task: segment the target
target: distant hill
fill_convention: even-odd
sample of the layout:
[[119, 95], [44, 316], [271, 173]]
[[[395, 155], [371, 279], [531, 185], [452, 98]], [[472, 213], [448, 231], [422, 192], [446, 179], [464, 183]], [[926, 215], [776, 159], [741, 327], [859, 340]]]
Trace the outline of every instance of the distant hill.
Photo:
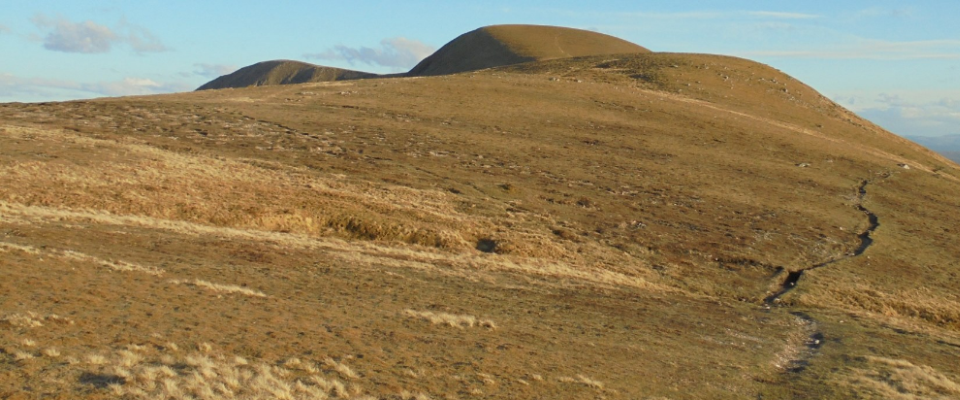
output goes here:
[[940, 153], [949, 159], [959, 164], [960, 164], [960, 151], [945, 151]]
[[937, 152], [960, 152], [960, 134], [956, 135], [947, 135], [935, 137], [923, 136], [906, 136], [906, 138]]
[[[391, 76], [425, 76], [442, 75], [529, 62], [565, 58], [611, 54], [650, 53], [648, 49], [615, 37], [591, 31], [559, 27], [531, 25], [498, 25], [483, 27], [459, 36], [422, 61], [407, 73]], [[389, 77], [376, 74], [316, 65], [292, 60], [273, 60], [250, 65], [228, 75], [222, 76], [202, 86], [198, 90], [245, 87], [359, 79], [374, 77]]]
[[257, 86], [345, 80], [377, 77], [377, 74], [316, 65], [293, 60], [275, 60], [257, 63], [240, 69], [233, 73], [219, 77], [201, 86], [197, 90], [245, 87], [252, 86]]
[[560, 27], [528, 25], [495, 25], [481, 28], [461, 35], [422, 61], [410, 71], [409, 75], [420, 76], [449, 74], [528, 62], [564, 58], [610, 54], [635, 53], [650, 53], [648, 49], [624, 40], [596, 32]]
[[943, 136], [934, 137], [924, 136], [906, 136], [906, 138], [940, 154], [955, 162], [960, 163], [960, 135], [945, 135]]

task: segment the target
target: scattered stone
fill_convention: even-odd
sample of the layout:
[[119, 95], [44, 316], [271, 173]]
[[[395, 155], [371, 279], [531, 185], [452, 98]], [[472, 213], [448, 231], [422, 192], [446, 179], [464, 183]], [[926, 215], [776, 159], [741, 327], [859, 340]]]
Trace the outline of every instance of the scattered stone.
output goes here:
[[807, 163], [803, 162], [805, 163], [800, 163], [796, 164], [797, 167], [804, 168], [811, 166], [809, 165], [811, 164]]
[[912, 168], [907, 164], [901, 163], [897, 165], [903, 169], [907, 169], [908, 170]]

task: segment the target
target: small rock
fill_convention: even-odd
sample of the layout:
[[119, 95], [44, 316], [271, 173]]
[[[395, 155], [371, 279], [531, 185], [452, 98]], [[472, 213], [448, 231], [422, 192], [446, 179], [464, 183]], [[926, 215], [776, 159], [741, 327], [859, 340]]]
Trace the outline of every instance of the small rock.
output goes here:
[[912, 168], [907, 164], [901, 163], [897, 165], [903, 169], [907, 169], [908, 170]]
[[798, 167], [803, 168], [809, 167], [811, 165], [808, 163], [799, 163], [795, 165]]

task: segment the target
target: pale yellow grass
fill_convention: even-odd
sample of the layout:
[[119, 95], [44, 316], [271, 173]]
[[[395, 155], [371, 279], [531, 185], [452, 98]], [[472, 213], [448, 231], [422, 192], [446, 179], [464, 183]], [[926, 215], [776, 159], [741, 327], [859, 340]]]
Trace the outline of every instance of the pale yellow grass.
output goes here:
[[[372, 399], [364, 394], [364, 389], [356, 384], [346, 384], [325, 374], [323, 368], [304, 368], [309, 365], [321, 365], [312, 361], [303, 361], [298, 359], [277, 365], [256, 361], [250, 361], [238, 356], [214, 355], [207, 351], [167, 354], [160, 355], [130, 350], [122, 350], [106, 354], [92, 354], [87, 357], [87, 363], [93, 370], [88, 372], [114, 379], [109, 388], [114, 396], [133, 399], [285, 399], [296, 400], [337, 398], [348, 399]], [[354, 381], [360, 376], [344, 364], [327, 359], [323, 364], [336, 371], [342, 377], [351, 376]]]
[[852, 368], [841, 385], [849, 388], [864, 398], [888, 399], [893, 400], [913, 400], [930, 399], [943, 400], [960, 398], [960, 386], [957, 382], [955, 377], [950, 377], [931, 367], [920, 364], [915, 364], [907, 360], [866, 356], [867, 368]]
[[[155, 267], [149, 267], [118, 260], [107, 260], [72, 250], [42, 249], [27, 245], [21, 245], [10, 243], [0, 242], [0, 251], [8, 252], [15, 250], [21, 251], [32, 255], [58, 258], [93, 263], [115, 271], [126, 272], [139, 272], [157, 276], [163, 275], [163, 271]], [[0, 209], [0, 216], [5, 215]]]
[[[2, 132], [7, 138], [39, 140], [122, 158], [113, 162], [107, 157], [86, 167], [66, 166], [46, 161], [28, 161], [0, 167], [0, 215], [6, 223], [28, 223], [39, 219], [58, 224], [91, 222], [165, 229], [197, 235], [264, 241], [282, 247], [297, 241], [299, 247], [339, 249], [348, 261], [378, 260], [385, 257], [405, 266], [449, 271], [448, 264], [438, 268], [436, 261], [463, 266], [459, 271], [479, 269], [523, 272], [552, 277], [562, 277], [612, 285], [625, 285], [660, 290], [672, 290], [652, 284], [643, 277], [653, 275], [645, 269], [633, 269], [630, 275], [603, 267], [622, 263], [582, 260], [583, 247], [598, 244], [572, 244], [558, 241], [552, 233], [540, 230], [544, 216], [520, 213], [493, 218], [461, 213], [457, 198], [443, 190], [422, 190], [378, 183], [354, 182], [337, 175], [316, 175], [305, 169], [251, 160], [232, 160], [160, 150], [137, 142], [135, 138], [124, 138], [119, 142], [96, 139], [60, 131], [7, 126]], [[475, 239], [497, 231], [504, 249], [513, 249], [518, 256], [476, 254]], [[344, 246], [344, 241], [329, 237], [335, 235], [368, 241]], [[137, 266], [117, 263], [106, 266], [119, 269]]]
[[926, 288], [890, 291], [882, 290], [856, 280], [846, 285], [827, 283], [829, 290], [818, 290], [798, 295], [799, 302], [806, 305], [842, 309], [854, 313], [900, 324], [914, 325], [917, 319], [938, 324], [949, 324], [960, 320], [960, 298], [955, 294], [937, 294]]
[[403, 313], [410, 317], [425, 320], [437, 325], [445, 325], [462, 329], [467, 327], [471, 328], [477, 326], [483, 327], [491, 329], [495, 329], [496, 325], [493, 321], [485, 319], [478, 319], [477, 317], [469, 315], [459, 315], [440, 312], [436, 313], [431, 311], [418, 311], [407, 309]]
[[643, 277], [564, 261], [506, 255], [496, 255], [450, 252], [439, 249], [395, 243], [383, 243], [346, 240], [328, 237], [316, 237], [304, 234], [213, 226], [196, 223], [134, 215], [117, 215], [101, 211], [75, 210], [41, 206], [32, 206], [0, 201], [0, 214], [6, 222], [17, 222], [23, 224], [61, 224], [65, 221], [166, 230], [178, 234], [260, 242], [269, 247], [280, 249], [300, 249], [327, 252], [347, 265], [356, 264], [410, 268], [475, 279], [477, 274], [484, 271], [517, 272], [547, 277], [573, 279], [607, 286], [628, 286], [662, 292], [679, 292], [677, 288], [652, 283]]
[[101, 161], [86, 167], [60, 165], [44, 161], [29, 161], [0, 167], [0, 197], [19, 202], [79, 208], [93, 207], [118, 214], [135, 214], [170, 219], [188, 220], [218, 225], [318, 235], [331, 231], [386, 240], [395, 240], [461, 247], [470, 245], [461, 236], [445, 227], [469, 226], [443, 190], [426, 191], [397, 186], [388, 186], [346, 181], [334, 176], [311, 176], [306, 169], [276, 165], [256, 160], [228, 160], [212, 157], [180, 154], [143, 145], [130, 138], [121, 143], [91, 138], [60, 131], [7, 126], [2, 132], [7, 137], [49, 141], [92, 153], [123, 154], [125, 159], [117, 161]]
[[580, 384], [596, 389], [601, 390], [604, 388], [604, 384], [600, 381], [586, 376], [579, 373], [576, 377], [571, 377], [563, 376], [558, 378], [558, 381], [565, 383], [575, 383]]
[[255, 297], [266, 297], [266, 295], [259, 291], [235, 285], [214, 283], [198, 279], [190, 280], [179, 280], [175, 279], [168, 282], [179, 285], [184, 285], [203, 288], [217, 293], [236, 294]]
[[163, 271], [155, 267], [149, 266], [143, 266], [119, 260], [106, 260], [72, 250], [63, 250], [57, 255], [66, 258], [94, 263], [112, 270], [122, 272], [136, 272], [145, 273], [150, 275], [159, 276], [163, 275]]
[[24, 313], [16, 313], [5, 315], [0, 318], [0, 325], [4, 325], [21, 328], [35, 328], [42, 327], [45, 322], [49, 322], [73, 325], [74, 321], [68, 318], [65, 318], [55, 314], [41, 315], [31, 311]]

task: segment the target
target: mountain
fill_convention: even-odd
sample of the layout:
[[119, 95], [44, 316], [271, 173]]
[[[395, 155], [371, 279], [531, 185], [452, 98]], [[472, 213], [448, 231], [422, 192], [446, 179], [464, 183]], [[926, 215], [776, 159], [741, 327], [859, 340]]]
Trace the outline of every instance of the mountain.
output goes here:
[[443, 75], [534, 61], [585, 56], [628, 53], [649, 53], [647, 49], [618, 38], [595, 32], [561, 27], [529, 25], [497, 25], [484, 27], [464, 34], [456, 38], [422, 61], [408, 73], [412, 76], [422, 76]]
[[298, 61], [282, 60], [274, 60], [257, 63], [240, 69], [230, 74], [219, 77], [201, 86], [196, 90], [204, 90], [269, 85], [296, 84], [312, 82], [321, 82], [358, 79], [376, 77], [376, 74], [315, 65]]
[[[392, 77], [403, 77], [443, 75], [534, 61], [584, 56], [625, 53], [648, 53], [647, 49], [615, 37], [595, 32], [561, 27], [530, 25], [494, 25], [480, 28], [462, 35], [445, 45], [435, 53], [423, 60], [408, 73], [396, 75]], [[255, 86], [348, 80], [376, 77], [376, 74], [319, 66], [297, 61], [277, 60], [257, 63], [216, 79], [201, 86], [198, 90], [233, 88]]]
[[735, 57], [694, 54], [628, 52], [524, 62], [462, 74], [344, 80], [57, 103], [0, 105], [0, 398], [447, 398], [892, 399], [960, 397], [960, 303], [958, 299], [960, 167], [851, 113], [810, 87], [769, 66]]

